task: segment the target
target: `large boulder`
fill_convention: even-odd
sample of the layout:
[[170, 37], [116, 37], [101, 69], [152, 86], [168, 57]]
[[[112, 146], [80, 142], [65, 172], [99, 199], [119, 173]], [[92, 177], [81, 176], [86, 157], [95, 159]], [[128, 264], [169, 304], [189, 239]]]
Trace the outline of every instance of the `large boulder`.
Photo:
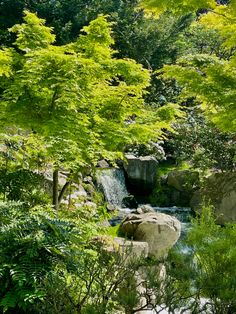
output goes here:
[[152, 256], [158, 258], [165, 256], [170, 248], [176, 243], [180, 236], [181, 228], [181, 224], [176, 218], [162, 213], [158, 213], [148, 212], [149, 213], [138, 214], [132, 213], [127, 216], [122, 223], [120, 227], [122, 232], [129, 238], [136, 241], [140, 241], [147, 242], [149, 247], [149, 256]]
[[236, 172], [226, 172], [224, 173], [215, 173], [208, 177], [205, 181], [204, 188], [195, 192], [191, 200], [190, 204], [192, 208], [196, 211], [200, 211], [202, 203], [210, 202], [214, 207], [215, 212], [218, 224], [223, 224], [229, 222], [236, 222]]
[[151, 192], [155, 184], [157, 171], [158, 162], [155, 157], [151, 156], [145, 156], [137, 157], [133, 155], [126, 155], [127, 163], [124, 164], [124, 168], [126, 173], [128, 184], [130, 186], [131, 190], [142, 192]]
[[175, 170], [168, 173], [167, 182], [168, 186], [172, 187], [181, 192], [187, 191], [190, 192], [197, 189], [196, 188], [199, 186], [199, 174], [197, 171], [183, 170]]

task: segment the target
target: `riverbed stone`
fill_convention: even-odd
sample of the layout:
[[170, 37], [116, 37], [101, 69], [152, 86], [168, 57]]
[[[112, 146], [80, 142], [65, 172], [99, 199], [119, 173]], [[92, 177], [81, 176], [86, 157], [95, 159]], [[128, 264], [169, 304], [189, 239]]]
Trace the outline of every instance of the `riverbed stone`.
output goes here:
[[141, 214], [148, 213], [152, 213], [156, 211], [149, 205], [145, 205], [147, 204], [143, 205], [142, 205], [137, 208], [136, 213]]
[[138, 206], [138, 204], [134, 196], [133, 195], [129, 195], [125, 197], [124, 197], [122, 201], [122, 207], [127, 208], [136, 209]]
[[148, 243], [149, 247], [149, 256], [157, 258], [164, 257], [168, 252], [171, 247], [176, 243], [180, 236], [181, 228], [181, 223], [174, 217], [161, 213], [156, 213], [148, 212], [150, 213], [139, 214], [135, 214], [131, 213], [125, 218], [120, 227], [121, 230], [127, 237], [136, 241], [143, 241]]

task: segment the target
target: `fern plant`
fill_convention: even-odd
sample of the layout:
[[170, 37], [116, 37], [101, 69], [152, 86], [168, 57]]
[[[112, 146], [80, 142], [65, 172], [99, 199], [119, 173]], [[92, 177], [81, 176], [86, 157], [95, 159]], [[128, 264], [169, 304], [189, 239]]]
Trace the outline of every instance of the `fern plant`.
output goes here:
[[69, 219], [60, 219], [56, 215], [50, 208], [41, 208], [27, 209], [19, 203], [10, 202], [12, 203], [0, 203], [0, 309], [5, 313], [13, 313], [10, 309], [14, 309], [14, 313], [30, 313], [33, 303], [44, 301], [47, 293], [42, 287], [42, 283], [47, 273], [60, 265], [61, 269], [69, 267], [72, 253], [79, 243], [81, 250], [83, 246], [81, 242], [88, 230], [86, 227], [79, 229], [77, 224]]

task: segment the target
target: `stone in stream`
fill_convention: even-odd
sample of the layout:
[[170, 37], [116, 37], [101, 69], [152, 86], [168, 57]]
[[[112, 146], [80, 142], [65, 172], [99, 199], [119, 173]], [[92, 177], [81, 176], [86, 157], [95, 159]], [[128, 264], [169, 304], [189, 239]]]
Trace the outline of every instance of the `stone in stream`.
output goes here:
[[150, 213], [150, 212], [154, 213], [156, 212], [153, 207], [152, 207], [148, 205], [141, 205], [141, 206], [137, 208], [136, 213], [139, 214]]
[[130, 239], [132, 239], [135, 241], [140, 241], [147, 242], [149, 247], [149, 256], [158, 258], [163, 257], [167, 254], [170, 248], [176, 243], [180, 236], [181, 230], [181, 224], [179, 220], [174, 217], [162, 213], [148, 212], [149, 213], [138, 214], [132, 213], [127, 216], [123, 221], [120, 227], [121, 231]]
[[132, 195], [127, 195], [129, 196], [124, 197], [122, 201], [122, 207], [126, 208], [135, 209], [138, 207], [138, 204], [134, 196]]

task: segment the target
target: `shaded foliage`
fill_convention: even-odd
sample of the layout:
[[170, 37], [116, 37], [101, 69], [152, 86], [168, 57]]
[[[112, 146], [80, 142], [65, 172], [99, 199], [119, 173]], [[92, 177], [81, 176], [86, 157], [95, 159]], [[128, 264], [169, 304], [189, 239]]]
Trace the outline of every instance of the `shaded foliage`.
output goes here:
[[179, 124], [176, 124], [175, 129], [177, 133], [170, 136], [170, 138], [166, 143], [166, 151], [176, 159], [177, 163], [181, 163], [183, 161], [190, 161], [193, 168], [199, 168], [203, 170], [212, 169], [224, 171], [234, 171], [235, 169], [236, 146], [234, 134], [228, 134], [221, 131], [212, 123], [205, 120], [200, 111], [199, 114], [197, 108], [186, 109], [187, 113], [186, 119]]

